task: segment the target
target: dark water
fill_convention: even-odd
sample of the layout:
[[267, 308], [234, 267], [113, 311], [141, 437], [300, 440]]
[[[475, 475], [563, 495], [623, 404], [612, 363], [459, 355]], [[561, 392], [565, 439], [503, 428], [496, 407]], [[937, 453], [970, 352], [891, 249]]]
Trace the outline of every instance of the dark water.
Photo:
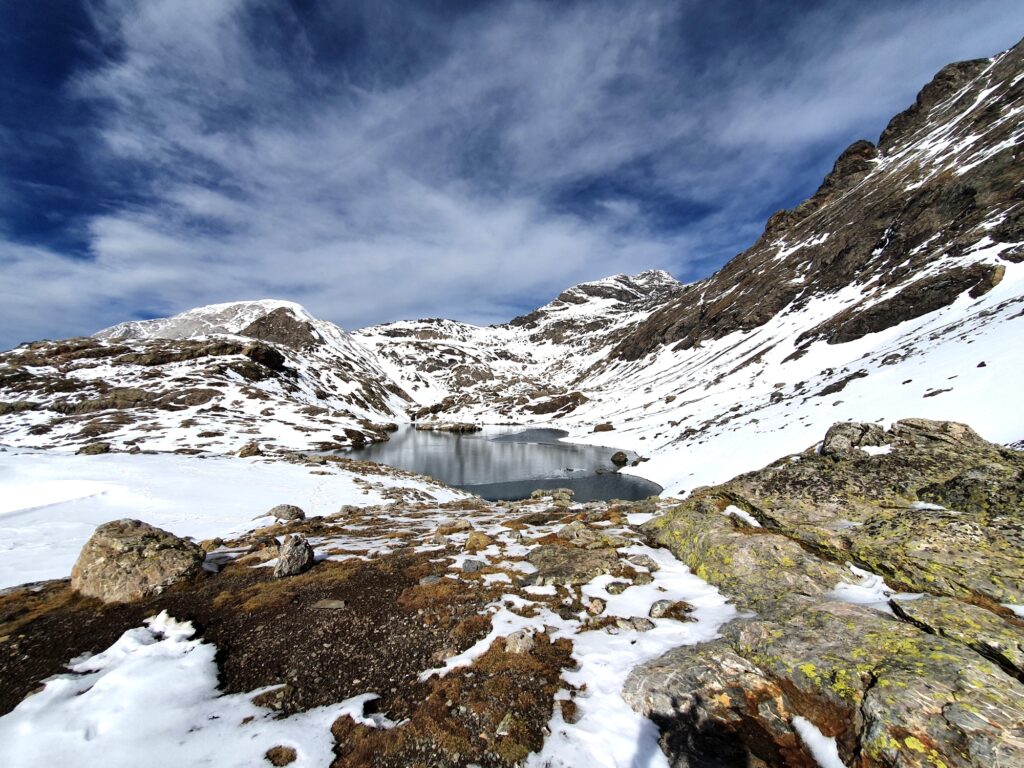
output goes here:
[[645, 479], [618, 473], [610, 458], [617, 449], [613, 448], [559, 442], [566, 433], [558, 430], [486, 428], [485, 432], [463, 435], [434, 432], [421, 432], [409, 427], [402, 427], [385, 443], [374, 444], [350, 453], [355, 457], [431, 476], [448, 484], [478, 494], [488, 500], [510, 500], [526, 498], [534, 489], [566, 487], [574, 491], [575, 499], [582, 501], [617, 499], [636, 500], [660, 493], [661, 487]]

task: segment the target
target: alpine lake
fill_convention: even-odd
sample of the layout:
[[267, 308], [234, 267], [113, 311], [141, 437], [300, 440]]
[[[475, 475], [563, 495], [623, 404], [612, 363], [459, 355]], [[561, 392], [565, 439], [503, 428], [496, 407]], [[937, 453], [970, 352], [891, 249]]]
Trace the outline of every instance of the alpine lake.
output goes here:
[[[563, 442], [566, 432], [554, 429], [488, 426], [476, 433], [456, 433], [418, 430], [405, 424], [393, 433], [390, 440], [347, 452], [350, 456], [429, 476], [492, 501], [523, 499], [537, 489], [569, 488], [578, 502], [618, 499], [632, 501], [659, 494], [663, 488], [649, 480], [620, 473], [611, 460], [616, 448]], [[626, 451], [629, 462], [637, 459], [636, 454]]]

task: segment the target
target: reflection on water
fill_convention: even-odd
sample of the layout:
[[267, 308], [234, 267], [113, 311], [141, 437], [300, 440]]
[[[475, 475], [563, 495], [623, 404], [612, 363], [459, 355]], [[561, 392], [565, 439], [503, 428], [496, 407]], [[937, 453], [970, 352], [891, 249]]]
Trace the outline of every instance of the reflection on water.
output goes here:
[[421, 431], [406, 426], [393, 434], [390, 442], [373, 444], [353, 452], [360, 458], [432, 476], [452, 486], [463, 488], [491, 500], [524, 498], [537, 488], [570, 487], [579, 501], [617, 499], [634, 500], [660, 493], [661, 488], [650, 481], [616, 473], [610, 459], [616, 448], [611, 448], [558, 442], [567, 433], [549, 429], [516, 429], [489, 427], [480, 433], [464, 435]]

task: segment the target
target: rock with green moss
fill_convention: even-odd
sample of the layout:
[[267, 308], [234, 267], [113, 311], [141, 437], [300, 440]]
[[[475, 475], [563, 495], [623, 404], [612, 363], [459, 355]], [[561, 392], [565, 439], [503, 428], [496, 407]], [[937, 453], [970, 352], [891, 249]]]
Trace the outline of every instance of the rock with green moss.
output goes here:
[[848, 765], [883, 766], [983, 766], [1024, 764], [1024, 686], [997, 666], [956, 641], [922, 631], [879, 612], [856, 605], [795, 597], [781, 602], [771, 616], [732, 623], [724, 629], [722, 638], [707, 644], [682, 647], [632, 671], [622, 693], [632, 706], [660, 723], [680, 765], [700, 765], [714, 755], [705, 751], [731, 743], [737, 764], [813, 766], [814, 762], [792, 727], [792, 718], [799, 715], [809, 720], [826, 736], [835, 738], [840, 755]]
[[699, 576], [722, 590], [741, 608], [759, 610], [792, 593], [823, 596], [850, 573], [846, 568], [836, 563], [826, 561], [805, 550], [799, 543], [764, 530], [750, 528], [721, 512], [730, 502], [729, 498], [709, 490], [646, 524], [642, 529], [652, 543], [667, 547]]
[[[717, 587], [747, 614], [723, 628], [721, 638], [707, 644], [680, 648], [633, 671], [623, 692], [628, 701], [660, 724], [663, 745], [676, 765], [760, 765], [811, 766], [815, 763], [791, 723], [802, 716], [835, 741], [846, 764], [868, 767], [1024, 765], [1024, 625], [997, 603], [1024, 603], [1024, 454], [985, 442], [966, 425], [909, 418], [884, 431], [875, 425], [843, 424], [832, 427], [822, 446], [713, 488], [704, 488], [642, 528], [651, 543], [666, 546], [699, 576]], [[928, 594], [916, 600], [892, 598], [893, 614], [835, 601], [837, 583], [851, 580], [846, 565], [851, 561], [885, 577], [890, 586]], [[762, 523], [758, 529], [742, 525], [728, 509], [736, 506]]]
[[[829, 456], [808, 450], [795, 461], [788, 457], [758, 471], [742, 475], [715, 490], [751, 512], [768, 527], [838, 561], [853, 560], [885, 576], [894, 587], [965, 597], [979, 597], [997, 602], [1024, 602], [1024, 453], [986, 442], [966, 425], [907, 418], [880, 435], [876, 425], [840, 424], [829, 429]], [[858, 447], [884, 442], [889, 452], [872, 455]]]

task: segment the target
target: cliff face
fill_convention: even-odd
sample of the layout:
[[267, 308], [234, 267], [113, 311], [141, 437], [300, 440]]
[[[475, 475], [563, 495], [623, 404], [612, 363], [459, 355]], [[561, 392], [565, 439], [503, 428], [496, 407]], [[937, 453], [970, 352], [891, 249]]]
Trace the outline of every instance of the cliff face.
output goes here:
[[[853, 143], [839, 158], [815, 194], [797, 208], [773, 215], [759, 240], [712, 277], [691, 286], [618, 344], [614, 355], [627, 360], [638, 359], [667, 344], [683, 350], [734, 332], [754, 330], [781, 312], [801, 307], [810, 299], [856, 285], [862, 294], [854, 305], [802, 336], [805, 343], [819, 337], [835, 344], [881, 330], [951, 303], [963, 291], [983, 292], [1001, 277], [1000, 262], [1018, 263], [1024, 256], [1024, 217], [1020, 147], [1024, 129], [1024, 43], [991, 60], [978, 60], [947, 65], [920, 93], [914, 105], [892, 119], [876, 145], [864, 140]], [[920, 305], [904, 296], [927, 288], [917, 281], [939, 278], [945, 287]]]

